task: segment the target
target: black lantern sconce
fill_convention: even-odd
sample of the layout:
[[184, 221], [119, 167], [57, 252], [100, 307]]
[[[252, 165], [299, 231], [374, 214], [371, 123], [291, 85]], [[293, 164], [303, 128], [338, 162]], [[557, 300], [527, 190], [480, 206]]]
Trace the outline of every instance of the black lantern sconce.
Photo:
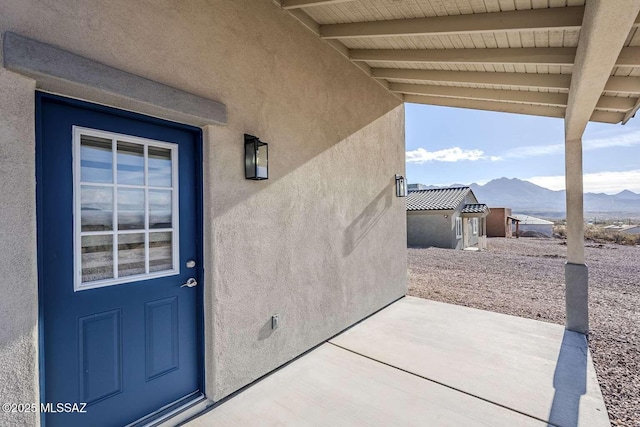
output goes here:
[[245, 175], [246, 179], [257, 180], [263, 180], [268, 179], [268, 144], [256, 137], [251, 135], [245, 134], [244, 136], [245, 152]]
[[396, 196], [399, 197], [407, 197], [406, 181], [404, 177], [400, 175], [396, 174], [395, 176], [396, 188]]

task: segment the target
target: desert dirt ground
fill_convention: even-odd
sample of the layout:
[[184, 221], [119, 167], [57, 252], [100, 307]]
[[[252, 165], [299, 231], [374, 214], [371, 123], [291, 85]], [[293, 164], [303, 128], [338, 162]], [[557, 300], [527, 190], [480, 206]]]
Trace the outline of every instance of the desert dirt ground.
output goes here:
[[[559, 239], [522, 238], [518, 239], [489, 238], [487, 252], [458, 251], [435, 248], [409, 248], [408, 253], [409, 275], [409, 295], [554, 323], [564, 324], [564, 267], [567, 245]], [[613, 426], [640, 427], [640, 247], [586, 242], [586, 257], [589, 268], [590, 288], [590, 325], [589, 342], [599, 381]]]

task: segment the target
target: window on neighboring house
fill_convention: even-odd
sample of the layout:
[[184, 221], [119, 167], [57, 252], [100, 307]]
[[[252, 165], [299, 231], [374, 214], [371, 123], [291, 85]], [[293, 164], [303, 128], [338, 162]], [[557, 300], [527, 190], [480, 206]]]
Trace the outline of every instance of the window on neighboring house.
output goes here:
[[462, 238], [462, 218], [460, 217], [456, 217], [455, 227], [456, 229], [456, 238], [458, 239]]
[[472, 218], [472, 231], [473, 235], [477, 235], [478, 233], [478, 218]]

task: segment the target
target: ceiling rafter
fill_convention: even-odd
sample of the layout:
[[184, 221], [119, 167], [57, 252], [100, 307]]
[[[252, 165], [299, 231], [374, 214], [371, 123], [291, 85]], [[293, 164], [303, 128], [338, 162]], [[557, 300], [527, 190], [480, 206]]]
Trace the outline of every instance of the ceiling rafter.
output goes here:
[[[424, 82], [443, 82], [495, 86], [516, 86], [526, 88], [540, 88], [569, 90], [572, 74], [513, 73], [506, 72], [445, 71], [387, 68], [371, 68], [371, 76], [378, 79], [399, 80], [410, 80]], [[605, 91], [632, 94], [640, 94], [640, 77], [611, 76], [605, 86]]]
[[[565, 114], [565, 107], [526, 104], [480, 100], [476, 100], [418, 95], [409, 94], [404, 96], [404, 102], [441, 106], [481, 110], [529, 115], [563, 118]], [[619, 113], [604, 111], [595, 111], [591, 117], [592, 121], [615, 124], [621, 122], [624, 117], [624, 113]]]
[[[390, 83], [390, 90], [397, 93], [421, 95], [449, 97], [463, 99], [475, 99], [502, 102], [509, 102], [566, 107], [568, 98], [568, 94], [521, 91], [494, 89], [483, 89], [428, 85], [399, 83]], [[597, 108], [619, 112], [627, 112], [635, 106], [636, 102], [635, 98], [607, 97], [603, 96], [598, 103]]]
[[584, 12], [584, 6], [562, 8], [520, 10], [503, 12], [472, 14], [445, 16], [365, 22], [320, 25], [320, 38], [327, 39], [358, 38], [421, 35], [436, 35], [470, 33], [534, 30], [559, 30], [580, 29]]
[[322, 6], [352, 1], [354, 0], [281, 0], [281, 7], [286, 10], [290, 10], [303, 8], [308, 7]]
[[399, 62], [437, 63], [464, 64], [524, 64], [547, 65], [564, 65], [569, 66], [573, 65], [576, 52], [576, 48], [492, 48], [482, 49], [468, 48], [466, 49], [355, 49], [350, 50], [350, 57], [352, 61]]
[[[576, 29], [583, 29], [586, 6], [557, 7], [500, 12], [474, 13], [450, 16], [416, 17], [401, 19], [380, 18], [361, 22], [349, 18], [350, 10], [365, 7], [356, 2], [352, 5], [332, 9], [332, 5], [354, 0], [273, 0], [315, 34], [396, 96], [408, 102], [413, 98], [422, 103], [557, 117], [564, 117], [571, 103], [570, 89], [574, 87], [575, 70], [581, 47], [552, 47], [550, 36], [568, 30], [574, 35]], [[536, 34], [535, 47], [493, 48], [419, 49], [349, 49], [345, 44], [347, 39], [386, 37], [390, 41], [397, 36], [408, 37], [430, 35], [470, 35], [500, 33], [510, 38], [515, 34]], [[630, 119], [640, 107], [640, 76], [607, 76], [603, 89], [592, 108], [589, 120], [614, 123]], [[640, 47], [624, 47], [616, 57], [615, 66], [632, 68], [640, 67]], [[409, 69], [411, 65], [398, 68], [399, 63], [416, 63], [433, 64], [430, 68], [438, 68], [441, 63], [488, 71], [457, 71], [439, 70]], [[312, 17], [330, 13], [344, 14], [343, 23], [319, 22]], [[632, 28], [640, 26], [640, 15], [623, 20]], [[503, 72], [501, 65], [506, 65], [511, 72]], [[556, 74], [560, 67], [562, 71], [574, 74]], [[313, 6], [327, 7], [315, 12]], [[542, 45], [537, 41], [542, 33]], [[545, 31], [549, 38], [545, 45]]]
[[[477, 49], [473, 48], [465, 49], [353, 49], [349, 51], [350, 59], [354, 61], [439, 63], [462, 64], [521, 64], [544, 65], [559, 65], [572, 66], [575, 60], [576, 48], [542, 47], [540, 48], [493, 48]], [[621, 52], [615, 65], [627, 67], [640, 67], [640, 47], [625, 47]]]
[[[423, 70], [384, 68], [372, 68], [371, 73], [374, 78], [411, 80], [420, 81], [444, 82], [503, 86], [515, 86], [535, 88], [568, 89], [570, 84], [571, 75], [565, 74], [509, 73], [483, 72], [455, 71]], [[640, 94], [640, 78], [638, 78], [638, 90]]]

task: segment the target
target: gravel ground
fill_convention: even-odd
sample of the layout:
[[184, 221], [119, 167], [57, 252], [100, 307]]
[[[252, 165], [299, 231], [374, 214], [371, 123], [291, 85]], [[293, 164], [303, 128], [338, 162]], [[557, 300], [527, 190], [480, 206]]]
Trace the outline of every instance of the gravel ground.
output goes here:
[[[488, 250], [482, 253], [433, 248], [410, 248], [408, 252], [409, 268], [409, 295], [564, 325], [564, 269], [566, 246], [560, 239], [522, 238], [518, 239], [488, 238]], [[589, 344], [612, 425], [640, 427], [640, 247], [624, 246], [612, 244], [598, 244], [586, 242], [586, 255], [590, 278], [590, 325]]]

